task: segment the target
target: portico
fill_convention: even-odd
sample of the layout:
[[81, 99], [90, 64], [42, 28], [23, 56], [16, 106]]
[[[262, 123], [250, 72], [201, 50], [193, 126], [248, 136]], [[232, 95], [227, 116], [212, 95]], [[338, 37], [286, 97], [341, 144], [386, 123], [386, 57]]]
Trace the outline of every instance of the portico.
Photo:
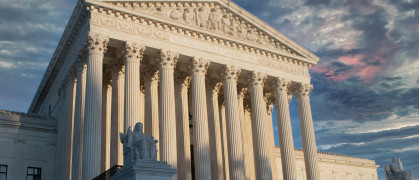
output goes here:
[[[87, 0], [78, 7], [84, 16], [74, 20], [80, 22], [80, 33], [75, 36], [77, 43], [71, 51], [79, 56], [68, 56], [59, 72], [59, 78], [72, 79], [75, 83], [63, 83], [65, 87], [70, 84], [75, 88], [75, 96], [71, 96], [73, 104], [63, 103], [63, 108], [69, 109], [66, 121], [74, 123], [73, 131], [67, 131], [66, 137], [72, 137], [71, 147], [68, 142], [64, 146], [73, 150], [71, 154], [59, 158], [72, 160], [71, 165], [61, 169], [57, 174], [71, 173], [71, 179], [92, 179], [108, 168], [122, 163], [122, 150], [118, 135], [137, 122], [144, 123], [145, 133], [158, 139], [158, 159], [178, 169], [178, 173], [172, 179], [192, 179], [194, 173], [194, 179], [274, 179], [281, 170], [284, 179], [296, 179], [297, 175], [289, 111], [289, 97], [294, 94], [298, 101], [303, 142], [306, 177], [310, 179], [320, 179], [320, 174], [310, 104], [310, 92], [312, 88], [308, 71], [319, 59], [314, 55], [230, 1], [161, 1], [136, 1], [132, 2]], [[278, 121], [281, 147], [282, 169], [277, 169], [275, 156], [271, 118], [270, 114], [275, 103]]]

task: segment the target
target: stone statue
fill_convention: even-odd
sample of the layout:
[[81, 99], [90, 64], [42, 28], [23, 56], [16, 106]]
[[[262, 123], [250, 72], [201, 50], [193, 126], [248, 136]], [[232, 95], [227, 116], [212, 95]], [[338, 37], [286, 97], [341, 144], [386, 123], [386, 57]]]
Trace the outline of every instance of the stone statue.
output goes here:
[[411, 171], [410, 170], [406, 171], [403, 170], [403, 166], [399, 158], [392, 157], [392, 163], [388, 165], [386, 165], [384, 169], [386, 174], [387, 180], [413, 180], [413, 176]]
[[190, 24], [194, 24], [195, 18], [195, 12], [191, 11], [190, 8], [189, 9], [188, 7], [184, 9], [183, 18], [185, 22], [185, 23]]
[[177, 20], [181, 19], [183, 14], [180, 8], [176, 8], [178, 9], [173, 10], [170, 15], [171, 18], [175, 20]]
[[125, 134], [120, 132], [120, 140], [123, 145], [124, 165], [115, 175], [111, 176], [109, 180], [148, 180], [152, 179], [165, 180], [172, 180], [172, 177], [176, 177], [177, 170], [165, 162], [161, 161], [157, 161], [157, 155], [156, 144], [158, 141], [154, 139], [154, 137], [149, 136], [143, 133], [143, 123], [136, 123], [133, 132], [130, 126]]
[[208, 21], [208, 26], [207, 28], [211, 30], [221, 30], [221, 24], [222, 14], [219, 8], [218, 7], [214, 7], [213, 9], [212, 7], [210, 14], [209, 12]]
[[197, 20], [197, 24], [198, 26], [203, 28], [207, 28], [208, 21], [209, 15], [205, 7], [201, 7], [197, 9], [196, 14]]
[[142, 123], [137, 123], [134, 128], [134, 131], [131, 131], [131, 127], [129, 127], [126, 134], [120, 133], [120, 140], [123, 145], [124, 163], [124, 165], [135, 163], [136, 161], [143, 160], [157, 160], [157, 154], [156, 143], [159, 142], [152, 137], [150, 137], [143, 133], [143, 127]]

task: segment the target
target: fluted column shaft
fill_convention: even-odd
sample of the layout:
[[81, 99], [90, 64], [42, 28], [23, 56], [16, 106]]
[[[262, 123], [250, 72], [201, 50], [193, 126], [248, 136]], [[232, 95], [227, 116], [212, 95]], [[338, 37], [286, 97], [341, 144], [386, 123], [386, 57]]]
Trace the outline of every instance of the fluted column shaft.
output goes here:
[[228, 155], [229, 157], [229, 171], [231, 180], [241, 180], [245, 179], [245, 173], [243, 155], [243, 148], [241, 135], [240, 122], [240, 116], [238, 106], [237, 86], [237, 82], [238, 76], [240, 72], [240, 68], [235, 67], [230, 65], [226, 65], [224, 76], [224, 92], [226, 115], [227, 140], [229, 147]]
[[72, 160], [72, 174], [71, 176], [73, 180], [81, 180], [82, 170], [82, 164], [83, 140], [84, 126], [85, 98], [86, 76], [86, 68], [87, 66], [85, 61], [85, 57], [83, 53], [81, 53], [80, 60], [77, 62], [76, 69], [77, 67], [76, 74], [77, 81], [76, 86], [76, 93], [74, 113], [73, 147]]
[[316, 180], [320, 179], [317, 155], [317, 151], [315, 137], [311, 111], [309, 94], [312, 88], [312, 86], [308, 84], [299, 84], [297, 87], [296, 97], [298, 102], [300, 122], [300, 127], [302, 135], [303, 145], [304, 157], [306, 170], [307, 180]]
[[[239, 85], [238, 90], [238, 104], [240, 116], [240, 122], [241, 134], [243, 141], [243, 149], [244, 159], [245, 175], [246, 179], [254, 179], [254, 168], [251, 167], [251, 162], [255, 160], [252, 158], [253, 159], [250, 158], [249, 143], [252, 139], [251, 135], [250, 137], [251, 139], [248, 138], [247, 126], [247, 122], [245, 121], [244, 102], [244, 97], [248, 90], [248, 88], [242, 85]], [[253, 153], [253, 146], [251, 146], [252, 151]], [[253, 178], [252, 176], [253, 173]]]
[[57, 144], [55, 164], [56, 168], [55, 177], [58, 178], [64, 178], [64, 149], [65, 144], [64, 139], [64, 134], [66, 127], [65, 128], [66, 122], [66, 114], [67, 106], [65, 94], [66, 92], [66, 86], [65, 88], [66, 83], [65, 82], [61, 84], [61, 86], [58, 91], [59, 101], [59, 116], [57, 126], [58, 131], [57, 133], [56, 144]]
[[272, 172], [270, 160], [269, 141], [270, 139], [267, 132], [268, 126], [266, 119], [267, 112], [266, 111], [266, 104], [263, 97], [263, 85], [267, 75], [260, 73], [255, 72], [251, 74], [249, 79], [251, 92], [251, 100], [253, 129], [254, 135], [253, 133], [254, 147], [255, 159], [256, 175], [256, 179], [261, 180], [272, 180]]
[[88, 39], [88, 52], [86, 76], [86, 90], [84, 127], [83, 142], [82, 179], [91, 179], [100, 174], [100, 157], [101, 139], [101, 135], [102, 107], [102, 86], [103, 64], [103, 58], [107, 48], [108, 38], [104, 38], [97, 34], [89, 34]]
[[[227, 135], [226, 118], [225, 107], [224, 103], [219, 103], [222, 105], [219, 105], [220, 109], [220, 118], [221, 134], [222, 146], [223, 156], [224, 174], [224, 179], [228, 180], [230, 179], [229, 166], [229, 157], [228, 159], [229, 148], [227, 140]], [[224, 96], [222, 96], [220, 101], [223, 102], [224, 102]]]
[[[267, 100], [267, 117], [266, 121], [268, 126], [267, 131], [267, 135], [269, 138], [268, 148], [270, 153], [270, 160], [272, 172], [272, 175], [273, 179], [278, 179], [277, 168], [276, 158], [275, 147], [275, 142], [273, 129], [272, 118], [273, 105], [273, 101]], [[269, 94], [271, 94], [270, 92]]]
[[125, 74], [125, 68], [121, 61], [115, 61], [111, 63], [113, 64], [112, 73], [112, 89], [111, 126], [111, 148], [110, 167], [117, 165], [123, 165], [123, 146], [120, 142], [119, 133], [124, 133], [124, 97], [125, 77], [124, 72]]
[[[158, 92], [159, 74], [158, 68], [157, 68], [153, 66], [147, 66], [145, 69], [145, 84], [144, 82], [145, 90], [145, 134], [152, 136], [156, 139], [159, 140], [159, 104]], [[157, 152], [161, 152], [159, 150], [160, 148], [159, 143], [156, 148], [157, 148]], [[157, 160], [160, 160], [160, 153], [158, 153], [157, 156]]]
[[140, 122], [140, 66], [140, 62], [142, 59], [142, 55], [145, 47], [138, 44], [134, 42], [125, 42], [123, 46], [124, 50], [123, 51], [123, 55], [125, 66], [125, 86], [124, 101], [125, 105], [124, 122], [124, 130], [127, 131], [128, 127], [134, 128], [136, 122]]
[[69, 79], [68, 86], [66, 92], [66, 96], [67, 110], [66, 114], [67, 116], [66, 135], [65, 158], [64, 163], [65, 161], [64, 170], [64, 179], [71, 179], [72, 158], [73, 144], [73, 136], [74, 116], [75, 96], [76, 90], [75, 92], [76, 83], [76, 79], [74, 69], [69, 77]]
[[[104, 77], [103, 81], [104, 81], [103, 85], [102, 100], [102, 126], [101, 135], [102, 133], [101, 140], [101, 168], [100, 172], [104, 172], [110, 168], [110, 150], [111, 144], [110, 146], [111, 139], [110, 141], [111, 129], [111, 100], [112, 92], [111, 79], [111, 75], [107, 73]], [[107, 72], [109, 71], [104, 71]]]
[[222, 83], [216, 80], [209, 79], [207, 82], [207, 87], [208, 109], [208, 113], [209, 133], [211, 165], [211, 175], [212, 179], [217, 180], [224, 180], [224, 172], [223, 155], [221, 133], [220, 118], [218, 98], [218, 94]]
[[177, 140], [178, 158], [178, 180], [192, 180], [191, 163], [190, 140], [189, 119], [188, 96], [188, 89], [190, 82], [190, 77], [185, 73], [179, 72], [175, 74], [175, 79], [176, 85], [175, 85], [176, 115]]
[[192, 109], [191, 113], [193, 118], [192, 121], [194, 129], [195, 142], [194, 145], [195, 169], [195, 179], [206, 179], [211, 180], [211, 174], [210, 151], [208, 125], [208, 117], [206, 96], [205, 79], [206, 72], [209, 65], [209, 61], [198, 58], [193, 58], [191, 61], [191, 79]]
[[67, 136], [68, 132], [72, 130], [72, 127], [69, 126], [73, 120], [71, 115], [73, 107], [73, 93], [75, 76], [69, 75], [63, 81], [58, 91], [58, 96], [60, 97], [58, 127], [57, 139], [56, 162], [57, 171], [56, 172], [56, 178], [65, 179], [69, 178], [68, 170], [69, 171], [71, 167], [69, 165], [71, 161], [67, 156], [72, 154], [68, 154], [67, 145], [72, 142], [68, 142]]
[[289, 101], [291, 97], [288, 93], [288, 88], [291, 82], [285, 79], [278, 78], [274, 90], [275, 94], [277, 118], [278, 130], [280, 145], [281, 156], [283, 177], [284, 180], [295, 180], [297, 176], [297, 173], [294, 152], [294, 147], [289, 109]]
[[[160, 160], [165, 161], [174, 168], [177, 168], [177, 157], [176, 134], [176, 116], [175, 109], [174, 86], [174, 68], [178, 59], [179, 55], [166, 50], [162, 50], [158, 59], [160, 64], [160, 98], [161, 96], [159, 116], [160, 120]], [[172, 179], [177, 179], [177, 175], [173, 175]]]

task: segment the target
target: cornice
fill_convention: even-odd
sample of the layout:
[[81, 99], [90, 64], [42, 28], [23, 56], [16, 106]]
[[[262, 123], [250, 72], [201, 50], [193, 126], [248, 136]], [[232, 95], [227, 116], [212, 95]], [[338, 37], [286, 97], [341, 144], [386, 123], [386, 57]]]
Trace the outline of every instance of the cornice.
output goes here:
[[[219, 1], [194, 1], [193, 3], [218, 3], [219, 6], [230, 11], [234, 14], [235, 18], [239, 18], [246, 21], [246, 24], [251, 25], [251, 29], [257, 30], [257, 32], [264, 33], [262, 36], [271, 40], [265, 42], [270, 42], [274, 44], [277, 40], [281, 45], [285, 45], [293, 49], [294, 53], [292, 53], [276, 48], [272, 44], [268, 46], [263, 46], [255, 42], [251, 42], [248, 40], [244, 40], [218, 32], [199, 27], [196, 25], [191, 25], [170, 19], [170, 17], [162, 16], [158, 16], [145, 12], [136, 10], [133, 6], [140, 6], [138, 3], [162, 3], [170, 6], [171, 3], [192, 3], [189, 1], [181, 1], [171, 2], [167, 1], [163, 2], [151, 1], [144, 2], [134, 1], [129, 1], [128, 6], [113, 4], [111, 3], [117, 3], [116, 1], [108, 2], [102, 2], [94, 0], [87, 0], [86, 3], [87, 3], [92, 14], [96, 14], [109, 17], [118, 18], [135, 23], [150, 25], [160, 28], [167, 31], [205, 40], [211, 42], [217, 42], [219, 44], [234, 48], [259, 55], [264, 55], [266, 57], [289, 62], [310, 68], [312, 65], [316, 64], [319, 58], [285, 36], [259, 19], [238, 6], [238, 5], [226, 4]], [[308, 56], [304, 58], [302, 55]], [[129, 4], [131, 3], [136, 3], [138, 4]]]
[[55, 80], [61, 67], [64, 63], [64, 61], [76, 35], [81, 29], [82, 23], [86, 16], [86, 12], [84, 6], [84, 4], [80, 1], [78, 1], [70, 19], [69, 20], [67, 25], [60, 40], [44, 75], [41, 81], [37, 91], [28, 111], [28, 113], [38, 113], [39, 108], [44, 99], [47, 95], [49, 91], [51, 85]]

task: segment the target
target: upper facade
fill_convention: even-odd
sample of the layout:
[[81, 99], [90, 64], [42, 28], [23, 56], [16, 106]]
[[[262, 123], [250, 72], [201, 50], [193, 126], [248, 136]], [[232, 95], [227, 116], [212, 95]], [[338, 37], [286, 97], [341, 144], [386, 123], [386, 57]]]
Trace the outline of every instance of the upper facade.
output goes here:
[[30, 107], [29, 112], [34, 113], [46, 113], [49, 105], [43, 102], [47, 99], [54, 101], [54, 92], [58, 92], [60, 81], [64, 79], [77, 58], [78, 53], [85, 43], [89, 32], [99, 33], [109, 38], [108, 50], [105, 55], [104, 64], [115, 58], [120, 58], [121, 44], [126, 41], [134, 41], [144, 44], [147, 48], [143, 54], [153, 56], [160, 48], [166, 48], [180, 53], [179, 62], [187, 61], [189, 57], [200, 57], [211, 61], [210, 69], [217, 69], [226, 64], [233, 64], [242, 68], [242, 72], [248, 72], [257, 71], [266, 73], [269, 77], [285, 77], [296, 83], [310, 83], [309, 69], [318, 62], [319, 58], [315, 55], [231, 1], [225, 0], [207, 0], [193, 1], [189, 0], [169, 1], [116, 1], [112, 0], [106, 1], [86, 0], [85, 2], [79, 1], [67, 26]]

